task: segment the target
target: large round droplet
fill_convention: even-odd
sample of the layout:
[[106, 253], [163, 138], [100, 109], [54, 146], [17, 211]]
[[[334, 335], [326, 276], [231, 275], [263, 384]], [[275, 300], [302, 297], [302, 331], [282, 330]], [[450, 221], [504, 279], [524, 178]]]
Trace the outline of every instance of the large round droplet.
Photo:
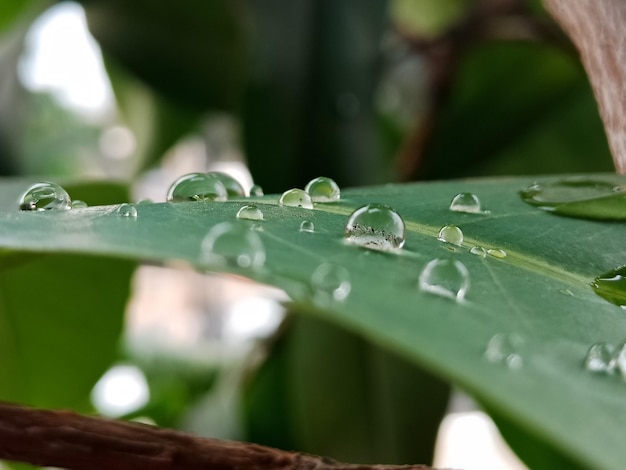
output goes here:
[[523, 364], [522, 351], [521, 351], [524, 344], [522, 337], [515, 333], [511, 334], [498, 333], [491, 338], [484, 353], [485, 358], [490, 362], [502, 364], [512, 369], [517, 369], [521, 368]]
[[132, 204], [127, 203], [123, 203], [118, 207], [117, 211], [118, 215], [124, 217], [134, 219], [138, 218], [137, 217], [137, 211], [136, 207]]
[[340, 199], [340, 189], [336, 182], [330, 178], [326, 177], [317, 177], [309, 182], [305, 187], [305, 191], [310, 195], [313, 202], [324, 203], [335, 202]]
[[227, 198], [227, 191], [221, 180], [214, 175], [199, 173], [192, 173], [181, 176], [170, 187], [167, 194], [167, 202], [196, 201], [225, 201]]
[[462, 245], [463, 239], [463, 233], [460, 228], [454, 225], [446, 225], [440, 229], [437, 239], [441, 241], [457, 245]]
[[420, 290], [441, 296], [459, 300], [463, 300], [469, 287], [469, 273], [464, 264], [457, 260], [439, 259], [434, 259], [428, 263], [419, 276], [419, 286]]
[[612, 345], [605, 343], [596, 343], [591, 346], [586, 355], [584, 363], [585, 369], [592, 372], [608, 373], [609, 374], [613, 373], [615, 365], [613, 357], [614, 349]]
[[238, 210], [236, 217], [240, 219], [253, 220], [259, 221], [265, 219], [262, 212], [254, 203], [249, 205], [245, 205]]
[[607, 272], [595, 278], [591, 285], [594, 291], [597, 295], [610, 302], [623, 308], [626, 308], [626, 266], [622, 266], [618, 268]]
[[309, 194], [304, 191], [300, 189], [291, 189], [284, 192], [279, 199], [279, 203], [281, 206], [296, 207], [307, 209], [313, 209], [313, 203]]
[[245, 197], [245, 192], [242, 186], [236, 179], [229, 175], [223, 172], [213, 171], [206, 174], [208, 175], [216, 177], [223, 185], [226, 190], [228, 198], [233, 197]]
[[47, 182], [41, 182], [33, 185], [23, 194], [19, 202], [19, 206], [20, 210], [29, 211], [60, 210], [67, 210], [71, 209], [71, 200], [69, 194], [58, 184]]
[[257, 231], [250, 230], [243, 224], [236, 224], [229, 222], [222, 222], [212, 228], [206, 236], [202, 243], [202, 260], [207, 263], [235, 266], [246, 268], [261, 268], [264, 264], [266, 255], [264, 245]]
[[481, 203], [478, 197], [472, 193], [469, 193], [460, 193], [455, 196], [451, 202], [449, 208], [451, 211], [475, 214], [483, 213], [481, 207]]
[[260, 185], [254, 184], [250, 189], [250, 196], [252, 196], [259, 197], [264, 195], [264, 192], [261, 186]]
[[314, 293], [316, 300], [324, 302], [333, 301], [344, 301], [348, 296], [351, 290], [351, 285], [349, 272], [345, 268], [341, 266], [329, 263], [323, 263], [314, 270], [311, 276], [311, 287]]
[[310, 221], [304, 220], [300, 225], [299, 231], [302, 232], [309, 232], [313, 233], [315, 229], [314, 223]]
[[381, 250], [385, 251], [400, 248], [404, 245], [405, 239], [405, 225], [403, 219], [397, 212], [387, 205], [373, 203], [361, 207], [356, 210], [350, 215], [345, 228], [344, 237], [347, 242], [371, 249]]

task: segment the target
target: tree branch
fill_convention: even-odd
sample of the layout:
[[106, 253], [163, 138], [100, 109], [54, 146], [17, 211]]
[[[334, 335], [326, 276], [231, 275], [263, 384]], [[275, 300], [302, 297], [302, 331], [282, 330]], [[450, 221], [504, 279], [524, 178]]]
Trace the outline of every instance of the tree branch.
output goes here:
[[0, 402], [0, 459], [12, 460], [34, 464], [67, 468], [73, 470], [236, 470], [428, 470], [426, 466], [348, 465], [320, 457], [274, 449], [259, 445], [202, 438], [176, 431], [140, 424], [83, 416], [67, 411], [39, 410]]
[[590, 80], [599, 108], [617, 171], [622, 174], [626, 173], [626, 2], [622, 0], [544, 0], [546, 7], [568, 34], [580, 52], [582, 61]]

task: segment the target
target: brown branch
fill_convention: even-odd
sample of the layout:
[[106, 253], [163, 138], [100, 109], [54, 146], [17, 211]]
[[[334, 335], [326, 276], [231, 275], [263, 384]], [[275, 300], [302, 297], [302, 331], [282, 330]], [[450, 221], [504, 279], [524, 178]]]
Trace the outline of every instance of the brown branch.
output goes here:
[[347, 465], [320, 457], [274, 449], [259, 445], [202, 438], [176, 431], [140, 424], [84, 416], [68, 411], [39, 410], [0, 402], [0, 459], [12, 460], [39, 465], [61, 467], [74, 470], [201, 470], [400, 470], [428, 470], [429, 466]]
[[568, 34], [580, 52], [582, 61], [590, 80], [596, 98], [607, 135], [616, 168], [620, 174], [626, 173], [626, 0], [544, 0], [546, 7]]

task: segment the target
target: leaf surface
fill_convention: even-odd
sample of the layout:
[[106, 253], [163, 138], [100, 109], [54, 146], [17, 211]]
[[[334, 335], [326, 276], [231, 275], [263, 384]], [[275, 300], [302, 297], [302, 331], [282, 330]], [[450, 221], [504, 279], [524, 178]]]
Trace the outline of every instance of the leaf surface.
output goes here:
[[[523, 203], [517, 191], [533, 182], [528, 177], [386, 186], [343, 191], [341, 203], [318, 205], [312, 210], [278, 206], [276, 194], [254, 199], [264, 212], [263, 231], [257, 232], [264, 243], [268, 257], [262, 270], [247, 270], [231, 266], [203, 265], [200, 255], [201, 242], [211, 227], [225, 220], [244, 225], [251, 222], [234, 217], [244, 200], [215, 203], [141, 204], [136, 220], [118, 216], [114, 205], [59, 212], [0, 212], [0, 247], [25, 252], [68, 252], [160, 261], [181, 260], [200, 268], [243, 275], [284, 289], [293, 298], [294, 308], [323, 317], [403, 355], [469, 391], [500, 418], [573, 460], [594, 468], [622, 468], [626, 455], [621, 436], [626, 423], [626, 385], [618, 376], [598, 376], [585, 371], [582, 364], [589, 346], [600, 341], [616, 344], [625, 339], [626, 315], [622, 309], [596, 296], [590, 286], [594, 276], [626, 263], [626, 226], [621, 223], [558, 217]], [[342, 233], [350, 211], [372, 201], [393, 206], [407, 221], [406, 245], [400, 253], [371, 252], [342, 242]], [[419, 291], [417, 284], [420, 271], [433, 258], [448, 258], [462, 261], [470, 272], [471, 286], [463, 303]], [[343, 265], [351, 275], [352, 290], [346, 301], [324, 306], [316, 303], [309, 284], [311, 273], [322, 261]], [[496, 333], [515, 333], [524, 338], [523, 367], [516, 371], [484, 359], [486, 345]], [[479, 196], [489, 214], [466, 214], [449, 211], [450, 200], [459, 192], [471, 192]], [[466, 237], [462, 247], [441, 243], [435, 236], [444, 224], [455, 224], [462, 229]], [[473, 245], [506, 250], [506, 258], [479, 257], [468, 252]], [[314, 221], [316, 233], [299, 232], [302, 220]]]

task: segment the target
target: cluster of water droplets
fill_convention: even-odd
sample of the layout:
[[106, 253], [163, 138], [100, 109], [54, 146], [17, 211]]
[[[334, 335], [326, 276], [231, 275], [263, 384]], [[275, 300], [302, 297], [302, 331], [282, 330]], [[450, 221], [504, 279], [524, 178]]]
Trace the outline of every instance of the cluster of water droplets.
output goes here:
[[592, 345], [588, 351], [584, 362], [584, 366], [588, 371], [596, 373], [601, 373], [610, 375], [618, 373], [626, 380], [626, 341], [617, 346], [617, 347], [607, 343], [597, 343]]

